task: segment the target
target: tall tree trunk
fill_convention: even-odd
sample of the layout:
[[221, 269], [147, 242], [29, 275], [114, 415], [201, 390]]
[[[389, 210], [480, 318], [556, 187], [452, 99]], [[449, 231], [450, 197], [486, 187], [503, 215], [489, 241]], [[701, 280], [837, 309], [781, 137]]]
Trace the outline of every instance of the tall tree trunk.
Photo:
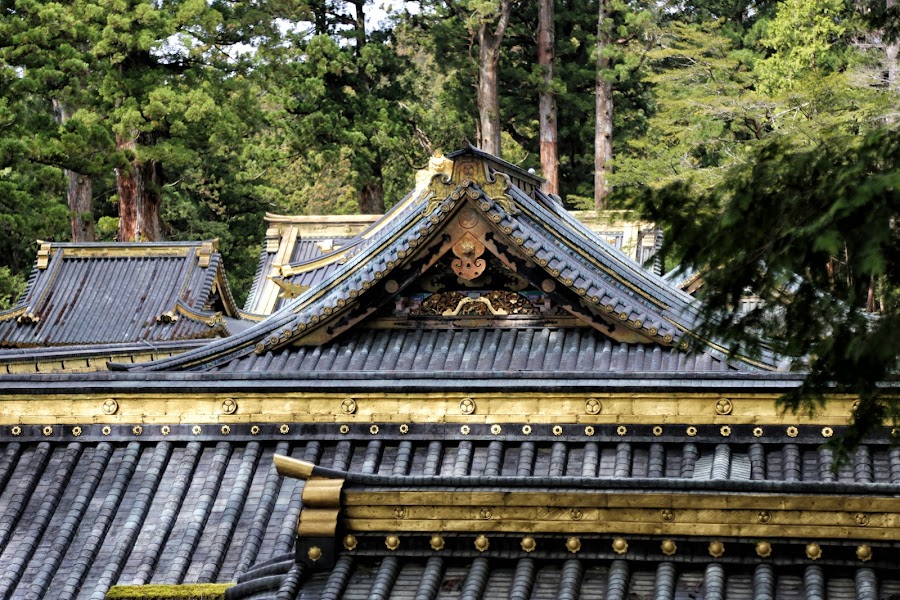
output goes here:
[[95, 225], [92, 210], [92, 181], [90, 177], [67, 169], [65, 173], [68, 179], [68, 205], [71, 217], [72, 242], [91, 242], [96, 241]]
[[559, 194], [558, 169], [557, 120], [557, 110], [554, 93], [552, 87], [553, 83], [555, 48], [554, 15], [554, 0], [539, 0], [538, 51], [538, 58], [543, 74], [543, 87], [539, 97], [540, 154], [542, 173], [546, 180], [546, 193]]
[[[900, 39], [896, 39], [890, 43], [886, 44], [885, 48], [888, 86], [889, 91], [896, 96], [900, 98]], [[886, 7], [890, 10], [894, 8], [896, 4], [895, 0], [886, 0]], [[891, 122], [896, 121], [896, 117], [893, 117]]]
[[495, 29], [491, 29], [492, 24], [484, 17], [478, 28], [479, 60], [478, 92], [477, 97], [480, 126], [479, 144], [482, 150], [497, 156], [501, 156], [501, 130], [499, 108], [499, 64], [500, 48], [510, 16], [511, 7], [510, 0], [501, 0], [500, 10]]
[[381, 214], [385, 213], [383, 183], [383, 174], [380, 159], [376, 157], [376, 162], [373, 166], [372, 179], [361, 186], [358, 193], [358, 212], [361, 214]]
[[597, 39], [597, 56], [595, 130], [595, 151], [594, 202], [596, 211], [606, 209], [606, 199], [608, 192], [608, 177], [612, 155], [612, 122], [613, 110], [612, 87], [608, 77], [609, 59], [604, 55], [604, 51], [609, 43], [609, 28], [607, 23], [606, 6], [606, 0], [599, 0], [598, 30]]
[[[71, 222], [71, 242], [92, 242], [96, 240], [95, 227], [92, 211], [92, 202], [93, 198], [92, 179], [88, 176], [65, 168], [64, 173], [68, 181], [67, 192], [67, 201]], [[54, 100], [53, 105], [57, 123], [64, 124], [71, 116], [69, 108], [62, 102]]]
[[[143, 241], [160, 241], [164, 238], [160, 210], [161, 201], [160, 190], [162, 178], [160, 165], [155, 161], [147, 161], [136, 159], [131, 161], [127, 167], [116, 169], [117, 190], [119, 199], [119, 225], [117, 239], [122, 242]], [[135, 151], [136, 145], [134, 141], [117, 138], [117, 149]]]

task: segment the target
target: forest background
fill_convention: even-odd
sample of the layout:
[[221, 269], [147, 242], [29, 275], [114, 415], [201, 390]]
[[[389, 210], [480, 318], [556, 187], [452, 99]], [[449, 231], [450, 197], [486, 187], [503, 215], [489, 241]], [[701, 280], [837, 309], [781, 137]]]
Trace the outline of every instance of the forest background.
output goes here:
[[522, 167], [536, 169], [569, 208], [640, 208], [659, 219], [659, 190], [672, 190], [706, 205], [676, 201], [671, 213], [717, 214], [735, 168], [755, 163], [760, 149], [780, 140], [786, 153], [826, 145], [840, 135], [859, 136], [891, 126], [897, 119], [900, 78], [897, 42], [889, 35], [897, 18], [893, 0], [530, 0], [423, 0], [385, 8], [366, 0], [74, 0], [67, 2], [0, 0], [0, 302], [8, 305], [22, 290], [36, 252], [35, 240], [170, 240], [219, 238], [233, 288], [241, 300], [249, 286], [263, 234], [265, 211], [292, 214], [382, 212], [411, 189], [414, 174], [436, 150], [455, 150], [467, 140]]

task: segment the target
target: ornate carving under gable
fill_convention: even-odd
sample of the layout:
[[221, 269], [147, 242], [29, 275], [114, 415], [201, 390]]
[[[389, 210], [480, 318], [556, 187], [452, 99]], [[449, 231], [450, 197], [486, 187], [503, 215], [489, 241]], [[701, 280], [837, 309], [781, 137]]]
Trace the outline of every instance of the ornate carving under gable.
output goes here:
[[409, 314], [452, 316], [469, 315], [486, 316], [531, 315], [541, 314], [541, 307], [536, 305], [526, 296], [516, 292], [494, 290], [482, 293], [463, 293], [458, 291], [440, 292], [432, 294], [419, 305], [418, 309]]
[[463, 236], [452, 248], [453, 253], [458, 257], [450, 263], [454, 273], [463, 279], [471, 281], [483, 274], [487, 264], [485, 260], [479, 257], [485, 252], [485, 246], [475, 236], [467, 231]]
[[499, 172], [491, 173], [487, 164], [483, 159], [473, 156], [465, 156], [449, 162], [452, 169], [452, 176], [447, 176], [447, 165], [442, 163], [440, 169], [420, 171], [418, 176], [424, 177], [432, 173], [426, 197], [430, 199], [422, 214], [429, 214], [449, 196], [456, 200], [466, 196], [474, 200], [478, 198], [479, 192], [473, 187], [476, 186], [509, 214], [516, 214], [517, 210], [512, 198], [508, 192], [512, 185], [510, 178], [507, 174]]

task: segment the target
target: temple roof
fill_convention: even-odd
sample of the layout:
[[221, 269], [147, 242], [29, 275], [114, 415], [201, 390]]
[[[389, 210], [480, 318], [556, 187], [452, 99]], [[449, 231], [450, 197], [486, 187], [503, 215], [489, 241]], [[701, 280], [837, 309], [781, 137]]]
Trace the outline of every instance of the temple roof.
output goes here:
[[[638, 265], [568, 214], [556, 200], [531, 187], [527, 193], [515, 185], [511, 176], [495, 169], [499, 163], [485, 158], [481, 152], [461, 151], [450, 158], [436, 158], [428, 170], [418, 173], [416, 188], [383, 217], [342, 247], [300, 267], [281, 267], [282, 274], [297, 296], [277, 312], [246, 332], [177, 357], [145, 365], [146, 370], [207, 370], [250, 355], [278, 351], [287, 345], [322, 345], [372, 318], [383, 317], [390, 303], [419, 306], [427, 296], [457, 290], [459, 306], [446, 308], [438, 317], [456, 317], [470, 309], [469, 303], [484, 304], [493, 318], [512, 314], [493, 305], [489, 294], [520, 292], [522, 299], [551, 308], [553, 315], [544, 309], [543, 316], [566, 315], [621, 344], [643, 344], [708, 354], [713, 358], [699, 363], [721, 362], [728, 357], [724, 349], [713, 342], [697, 338], [693, 332], [701, 322], [694, 299]], [[734, 360], [737, 369], [775, 369], [774, 357], [764, 356], [755, 361]], [[484, 319], [476, 327], [503, 327], [501, 320]], [[416, 317], [416, 313], [400, 309], [391, 316]]]
[[[709, 588], [711, 577], [728, 588], [729, 597], [758, 598], [759, 572], [772, 578], [764, 585], [786, 598], [818, 598], [804, 584], [811, 577], [837, 598], [886, 598], [900, 590], [894, 555], [896, 511], [881, 515], [874, 503], [896, 502], [900, 481], [900, 454], [885, 440], [865, 444], [834, 472], [834, 456], [809, 427], [787, 445], [736, 430], [737, 442], [716, 442], [717, 432], [703, 430], [690, 442], [667, 430], [660, 438], [644, 432], [626, 441], [604, 427], [589, 441], [570, 427], [560, 437], [539, 426], [532, 434], [498, 437], [478, 427], [465, 439], [453, 439], [455, 426], [412, 426], [406, 434], [386, 425], [377, 437], [361, 426], [341, 435], [335, 425], [293, 425], [284, 434], [276, 422], [253, 434], [250, 424], [233, 424], [226, 435], [219, 426], [145, 425], [139, 437], [129, 425], [82, 425], [76, 437], [69, 426], [56, 426], [48, 436], [39, 425], [23, 425], [15, 440], [0, 444], [0, 597], [102, 598], [111, 585], [244, 581], [229, 593], [229, 598], [271, 597], [281, 585], [294, 585], [292, 598], [318, 598], [324, 587], [339, 590], [334, 597], [366, 597], [385, 568], [394, 573], [385, 584], [395, 598], [415, 598], [424, 567], [438, 560], [437, 588], [429, 598], [454, 598], [476, 577], [489, 587], [471, 597], [497, 598], [529, 579], [519, 572], [535, 559], [534, 591], [578, 590], [593, 597], [607, 597], [609, 570], [629, 565], [623, 581], [635, 594], [651, 588], [660, 576], [673, 579], [676, 597], [724, 598]], [[575, 494], [588, 522], [593, 498], [620, 498], [631, 492], [645, 496], [651, 490], [671, 494], [729, 497], [734, 513], [744, 505], [738, 496], [759, 490], [776, 498], [810, 497], [809, 507], [825, 507], [835, 493], [854, 498], [872, 512], [872, 524], [856, 531], [872, 540], [873, 558], [862, 564], [856, 557], [857, 542], [847, 542], [844, 527], [819, 515], [817, 539], [825, 553], [814, 562], [804, 557], [805, 536], [775, 541], [772, 558], [759, 558], [754, 551], [755, 537], [719, 533], [727, 551], [722, 558], [709, 557], [709, 536], [677, 536], [678, 554], [663, 557], [656, 537], [639, 534], [640, 523], [598, 524], [596, 535], [582, 535], [578, 554], [565, 550], [566, 533], [536, 532], [537, 549], [527, 552], [520, 547], [521, 535], [504, 534], [477, 514], [492, 492], [509, 500], [519, 491], [551, 491], [557, 498]], [[407, 528], [395, 553], [384, 548], [385, 531], [356, 532], [359, 547], [338, 557], [334, 568], [314, 570], [295, 564], [292, 552], [305, 482], [278, 476], [271, 460], [275, 454], [311, 461], [346, 477], [345, 495], [363, 497], [405, 490], [416, 496], [435, 489], [444, 496], [479, 491], [475, 504], [452, 509], [467, 531], [443, 533], [448, 547], [438, 552], [427, 546], [431, 530], [412, 532], [417, 515], [390, 521], [389, 528]], [[480, 530], [490, 537], [490, 550], [482, 554], [471, 543]], [[627, 553], [615, 555], [609, 543], [617, 534], [628, 538]], [[577, 581], [560, 577], [579, 563]], [[866, 595], [864, 584], [880, 587], [882, 596]], [[699, 511], [713, 509], [704, 500], [694, 500]], [[290, 568], [296, 569], [293, 584], [282, 576]], [[784, 519], [773, 537], [790, 528]], [[692, 519], [684, 527], [706, 526]], [[272, 561], [281, 568], [263, 570]], [[877, 539], [886, 526], [887, 538]]]
[[224, 275], [221, 257], [214, 241], [195, 242], [113, 244], [99, 243], [41, 243], [36, 264], [24, 293], [12, 309], [0, 313], [0, 346], [15, 347], [81, 346], [186, 340], [228, 336], [229, 319], [239, 316]]

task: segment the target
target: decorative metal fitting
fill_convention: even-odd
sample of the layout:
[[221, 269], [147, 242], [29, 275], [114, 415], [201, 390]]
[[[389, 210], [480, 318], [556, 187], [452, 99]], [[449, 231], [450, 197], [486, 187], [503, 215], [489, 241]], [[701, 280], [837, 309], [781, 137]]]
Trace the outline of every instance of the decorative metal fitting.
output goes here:
[[500, 434], [502, 430], [500, 425], [499, 424], [495, 424], [491, 426], [490, 430], [492, 434], [496, 435]]
[[81, 435], [82, 433], [82, 428], [79, 426], [74, 426], [72, 429], [72, 435], [76, 436], [77, 437]]
[[345, 398], [341, 403], [340, 408], [343, 413], [349, 415], [355, 413], [357, 409], [357, 405], [356, 401], [352, 398]]
[[378, 434], [379, 430], [379, 426], [374, 424], [369, 427], [370, 434], [374, 435]]
[[600, 413], [602, 409], [602, 406], [599, 400], [595, 398], [589, 398], [585, 403], [585, 413], [592, 415], [596, 415]]
[[317, 546], [312, 546], [307, 553], [308, 558], [314, 563], [322, 557], [322, 550]]
[[48, 436], [52, 435], [53, 431], [53, 427], [48, 425], [43, 427], [42, 432], [44, 436]]
[[689, 426], [686, 431], [687, 435], [691, 437], [693, 437], [697, 435], [698, 431], [696, 427], [694, 426]]
[[872, 548], [867, 545], [860, 545], [856, 550], [856, 554], [858, 559], [864, 562], [871, 560], [873, 553]]
[[198, 435], [201, 433], [202, 429], [199, 425], [196, 425], [192, 427], [192, 432], [194, 435]]
[[625, 554], [628, 549], [628, 545], [627, 541], [623, 538], [619, 537], [614, 539], [612, 543], [612, 547], [613, 551], [617, 554]]
[[668, 508], [662, 510], [662, 517], [663, 521], [669, 523], [675, 521], [675, 515], [673, 510]]
[[394, 551], [399, 548], [400, 542], [399, 538], [395, 535], [388, 535], [385, 539], [385, 544], [388, 550]]
[[223, 436], [224, 435], [228, 435], [231, 433], [231, 429], [229, 425], [225, 424], [227, 425], [222, 425], [220, 430]]
[[251, 435], [258, 435], [260, 432], [260, 428], [258, 425], [255, 425], [251, 426], [250, 431]]
[[222, 402], [222, 409], [223, 413], [228, 414], [234, 414], [237, 410], [238, 407], [236, 402], [232, 399], [228, 398]]
[[339, 427], [339, 430], [341, 434], [345, 434], [349, 433], [350, 429], [349, 425], [344, 424]]
[[715, 406], [716, 413], [719, 415], [731, 415], [733, 408], [733, 403], [728, 399], [723, 398], [718, 400]]
[[358, 545], [358, 541], [356, 537], [352, 535], [346, 535], [343, 539], [343, 546], [346, 550], [351, 551], [355, 550]]
[[11, 429], [11, 434], [14, 436], [20, 436], [22, 432], [22, 428], [21, 427], [17, 425], [18, 426], [13, 426]]
[[856, 524], [863, 527], [868, 525], [870, 520], [869, 516], [865, 513], [856, 513], [855, 520]]
[[580, 539], [577, 537], [569, 537], [566, 541], [565, 545], [567, 550], [571, 553], [577, 553], [581, 550], [582, 546]]
[[119, 407], [118, 403], [115, 399], [109, 398], [104, 401], [101, 408], [103, 413], [107, 415], [112, 415], [117, 412]]
[[462, 414], [469, 415], [474, 413], [476, 409], [476, 404], [473, 398], [467, 397], [461, 400], [459, 404], [460, 411]]
[[763, 436], [764, 434], [764, 430], [760, 427], [755, 427], [752, 432], [755, 437], [759, 438]]
[[623, 425], [619, 425], [621, 426], [618, 426], [616, 431], [619, 436], [625, 436], [627, 433], [627, 427]]
[[761, 541], [756, 544], [755, 550], [758, 556], [762, 558], [766, 558], [772, 555], [772, 547], [770, 543], [766, 541]]
[[724, 555], [725, 550], [723, 542], [717, 541], [712, 541], [709, 545], [708, 550], [710, 555], [715, 558], [718, 558]]
[[170, 434], [171, 430], [170, 426], [166, 425], [162, 426], [160, 430], [162, 435], [166, 436]]
[[830, 427], [824, 427], [821, 432], [822, 436], [826, 438], [829, 438], [833, 436], [833, 429]]
[[521, 540], [520, 545], [523, 550], [527, 553], [533, 552], [536, 548], [536, 540], [531, 536], [526, 536]]
[[407, 512], [405, 507], [396, 507], [393, 512], [395, 519], [405, 519], [407, 516]]
[[479, 514], [482, 519], [486, 520], [490, 520], [492, 517], [492, 510], [489, 508], [480, 508], [480, 512]]
[[553, 435], [558, 436], [562, 434], [563, 430], [562, 426], [557, 425], [552, 427], [552, 431]]
[[758, 513], [758, 519], [759, 523], [764, 524], [768, 524], [771, 520], [771, 515], [769, 511], [763, 510]]
[[443, 537], [439, 534], [434, 534], [430, 540], [430, 546], [434, 551], [438, 551], [442, 550], [445, 546], [445, 541]]
[[142, 426], [139, 425], [135, 425], [132, 429], [133, 434], [137, 436], [139, 436], [142, 434], [143, 430]]
[[787, 435], [792, 438], [794, 438], [798, 436], [799, 432], [798, 428], [795, 426], [789, 426], [787, 429]]
[[101, 433], [106, 436], [110, 435], [111, 433], [111, 427], [109, 426], [105, 426], [101, 429]]
[[725, 425], [720, 428], [720, 434], [724, 437], [728, 437], [731, 435], [732, 431], [730, 426], [726, 425]]
[[400, 425], [399, 430], [401, 434], [405, 434], [409, 432], [409, 425], [407, 424], [404, 424]]
[[532, 432], [532, 427], [529, 425], [524, 425], [522, 428], [522, 433], [525, 435], [530, 435]]
[[592, 426], [586, 426], [585, 429], [585, 435], [589, 436], [593, 436], [595, 433], [595, 428]]
[[666, 539], [661, 544], [661, 549], [664, 555], [669, 556], [674, 555], [677, 551], [677, 547], [676, 543], [672, 540]]
[[282, 424], [279, 428], [279, 432], [284, 435], [284, 434], [288, 434], [290, 430], [290, 427], [286, 424]]
[[461, 434], [466, 435], [467, 435], [471, 432], [470, 426], [466, 425], [462, 425], [460, 429]]
[[570, 511], [570, 518], [577, 521], [582, 519], [584, 515], [583, 509], [577, 508], [572, 508]]
[[663, 433], [663, 429], [662, 427], [657, 425], [653, 427], [652, 431], [654, 436], [661, 436]]
[[480, 535], [475, 538], [474, 544], [475, 548], [480, 552], [484, 552], [488, 549], [490, 545], [489, 541], [487, 537], [483, 535]]
[[812, 560], [818, 560], [822, 555], [822, 549], [818, 543], [811, 543], [806, 546], [805, 550], [807, 557]]

